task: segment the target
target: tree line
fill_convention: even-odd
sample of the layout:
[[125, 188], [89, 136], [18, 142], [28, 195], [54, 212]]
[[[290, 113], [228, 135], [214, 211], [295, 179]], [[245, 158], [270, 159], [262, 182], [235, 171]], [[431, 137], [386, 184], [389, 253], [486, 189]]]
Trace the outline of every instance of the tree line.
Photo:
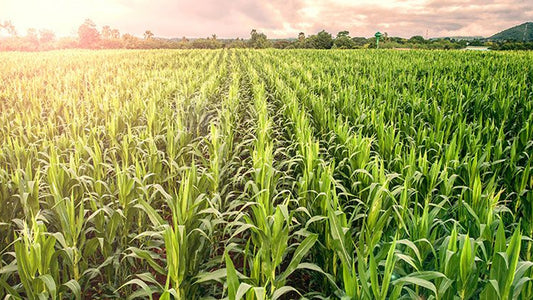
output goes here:
[[[100, 30], [92, 20], [87, 19], [79, 26], [76, 37], [65, 37], [57, 38], [53, 31], [44, 29], [40, 30], [32, 28], [28, 29], [25, 35], [19, 35], [14, 25], [9, 21], [0, 22], [0, 32], [4, 32], [8, 36], [0, 39], [0, 51], [35, 51], [76, 48], [97, 49], [208, 49], [231, 48], [246, 48], [311, 49], [353, 49], [376, 48], [376, 37], [351, 37], [348, 31], [339, 31], [336, 36], [323, 30], [315, 34], [310, 35], [300, 32], [297, 37], [289, 39], [270, 39], [264, 34], [252, 28], [249, 39], [219, 39], [216, 34], [203, 38], [195, 38], [167, 39], [155, 37], [154, 33], [149, 30], [145, 31], [142, 38], [137, 37], [127, 33], [121, 34], [119, 30], [104, 25]], [[410, 38], [390, 37], [385, 32], [379, 41], [379, 48], [398, 49], [462, 49], [469, 45], [478, 46], [485, 46], [495, 50], [533, 50], [533, 43], [511, 42], [495, 42], [480, 40], [468, 41], [449, 38], [425, 39], [421, 36], [414, 36]]]

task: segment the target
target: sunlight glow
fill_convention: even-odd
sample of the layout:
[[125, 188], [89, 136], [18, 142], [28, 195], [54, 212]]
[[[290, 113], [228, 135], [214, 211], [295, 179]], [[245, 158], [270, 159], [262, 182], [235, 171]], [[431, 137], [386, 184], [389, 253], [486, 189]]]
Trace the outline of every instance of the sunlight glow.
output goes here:
[[76, 34], [78, 26], [83, 23], [85, 19], [89, 18], [101, 25], [108, 25], [113, 26], [112, 22], [118, 17], [125, 15], [128, 11], [127, 2], [99, 0], [28, 0], [8, 1], [2, 0], [0, 3], [0, 20], [12, 20], [17, 29], [19, 35], [25, 35], [27, 28], [35, 28], [40, 29], [44, 28], [52, 30], [59, 36], [71, 36]]

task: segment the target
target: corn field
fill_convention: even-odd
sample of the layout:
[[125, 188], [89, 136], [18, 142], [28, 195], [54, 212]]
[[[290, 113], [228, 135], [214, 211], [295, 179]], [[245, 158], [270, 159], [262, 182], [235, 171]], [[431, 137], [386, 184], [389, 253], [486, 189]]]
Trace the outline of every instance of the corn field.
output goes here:
[[525, 52], [507, 53], [470, 53], [455, 51], [229, 50], [73, 51], [37, 53], [1, 53], [0, 62], [0, 299], [333, 299], [533, 299], [533, 54]]

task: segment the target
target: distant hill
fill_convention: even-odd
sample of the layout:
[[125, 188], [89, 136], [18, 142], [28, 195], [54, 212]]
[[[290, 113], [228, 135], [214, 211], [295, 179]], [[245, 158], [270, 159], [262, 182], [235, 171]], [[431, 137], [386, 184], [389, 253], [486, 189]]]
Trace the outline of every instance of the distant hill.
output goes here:
[[465, 40], [466, 41], [480, 40], [485, 38], [482, 36], [448, 36], [444, 37], [430, 38], [430, 40], [436, 39], [434, 40], [445, 39], [449, 39], [459, 41]]
[[519, 41], [533, 41], [533, 22], [527, 22], [520, 25], [507, 29], [496, 34], [488, 38], [490, 40], [498, 40], [502, 41], [505, 40], [512, 41], [510, 40]]

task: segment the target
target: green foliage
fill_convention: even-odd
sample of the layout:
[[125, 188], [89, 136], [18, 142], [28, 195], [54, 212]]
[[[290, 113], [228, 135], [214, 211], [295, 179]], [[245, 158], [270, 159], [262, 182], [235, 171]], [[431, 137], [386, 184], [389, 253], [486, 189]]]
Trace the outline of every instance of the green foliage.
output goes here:
[[314, 35], [313, 35], [307, 38], [307, 42], [310, 46], [310, 48], [319, 49], [330, 49], [333, 45], [333, 40], [332, 35], [324, 30], [323, 30]]
[[258, 33], [257, 30], [253, 29], [252, 30], [250, 34], [250, 39], [248, 42], [248, 44], [250, 48], [261, 49], [268, 48], [271, 46], [271, 42], [267, 40], [267, 36], [263, 33]]
[[533, 22], [528, 22], [509, 28], [498, 33], [490, 37], [489, 40], [502, 41], [522, 41], [524, 42], [533, 41]]
[[356, 45], [354, 41], [348, 36], [343, 35], [343, 36], [338, 37], [334, 40], [333, 47], [339, 49], [352, 49], [356, 47]]

